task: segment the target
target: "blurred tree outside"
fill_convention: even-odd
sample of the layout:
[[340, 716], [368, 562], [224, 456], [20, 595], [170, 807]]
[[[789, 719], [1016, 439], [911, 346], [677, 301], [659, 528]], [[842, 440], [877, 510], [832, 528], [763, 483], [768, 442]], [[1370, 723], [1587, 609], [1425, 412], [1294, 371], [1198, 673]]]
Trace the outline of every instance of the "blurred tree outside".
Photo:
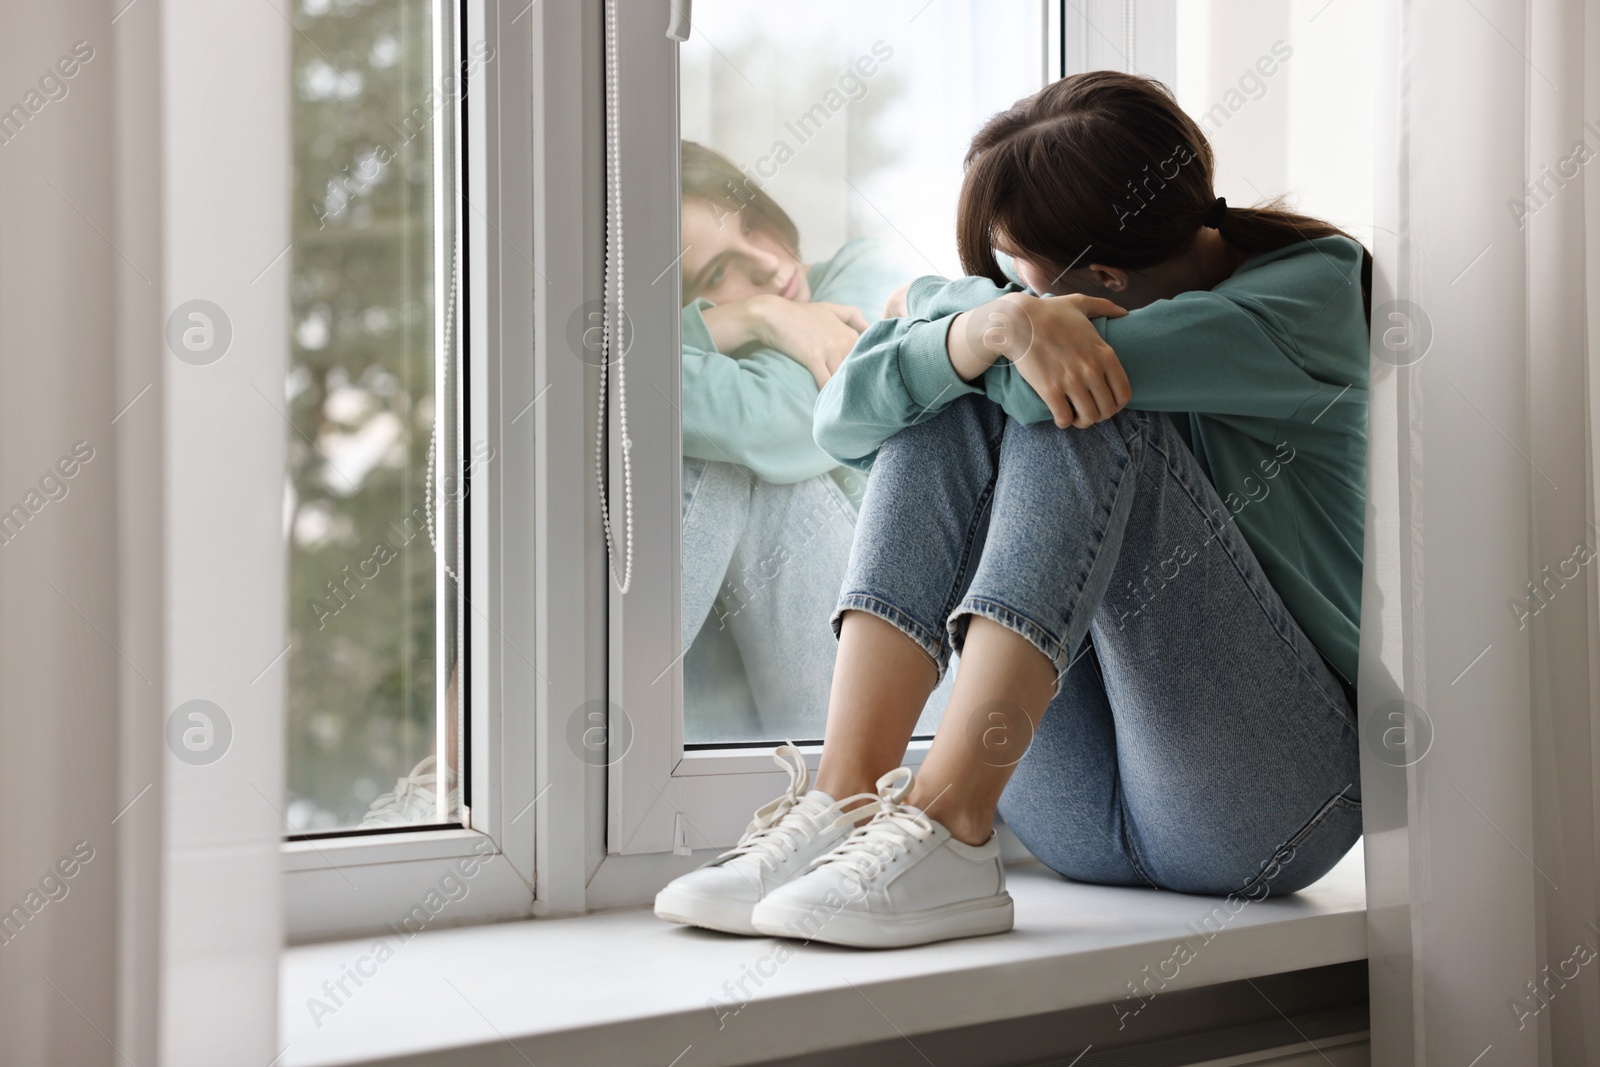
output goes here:
[[292, 423], [284, 510], [290, 550], [289, 833], [355, 826], [371, 802], [431, 751], [435, 730], [435, 558], [423, 520], [425, 472], [434, 419], [434, 239], [433, 139], [451, 102], [433, 97], [432, 9], [428, 0], [298, 0], [293, 41], [293, 132], [292, 361], [285, 396]]

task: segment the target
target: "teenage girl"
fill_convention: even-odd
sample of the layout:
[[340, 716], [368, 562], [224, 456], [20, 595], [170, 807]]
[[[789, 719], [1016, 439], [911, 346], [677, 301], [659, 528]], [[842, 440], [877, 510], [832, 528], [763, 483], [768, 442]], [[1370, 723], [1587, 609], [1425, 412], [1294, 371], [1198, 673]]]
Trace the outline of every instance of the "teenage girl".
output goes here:
[[[987, 122], [969, 148], [957, 228], [965, 279], [912, 282], [905, 316], [870, 327], [819, 397], [815, 437], [834, 457], [872, 472], [833, 626], [839, 640], [822, 758], [814, 789], [794, 750], [779, 750], [794, 779], [733, 850], [661, 891], [657, 914], [696, 925], [864, 946], [902, 945], [1009, 930], [1013, 913], [992, 828], [997, 809], [1037, 858], [1074, 880], [1250, 898], [1293, 892], [1320, 878], [1356, 841], [1362, 828], [1354, 706], [1364, 505], [1370, 259], [1357, 242], [1326, 223], [1275, 208], [1231, 209], [1212, 190], [1213, 156], [1201, 132], [1159, 82], [1096, 71], [1060, 80]], [[901, 767], [911, 726], [955, 648], [962, 656], [948, 708], [918, 772]]]

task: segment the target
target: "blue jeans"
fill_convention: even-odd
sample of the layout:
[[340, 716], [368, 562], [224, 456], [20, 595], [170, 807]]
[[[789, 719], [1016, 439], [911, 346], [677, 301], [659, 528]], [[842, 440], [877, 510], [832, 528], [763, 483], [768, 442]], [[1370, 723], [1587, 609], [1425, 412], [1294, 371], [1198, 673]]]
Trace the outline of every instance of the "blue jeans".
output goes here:
[[885, 443], [875, 461], [833, 627], [848, 609], [867, 612], [889, 621], [921, 646], [944, 672], [972, 614], [996, 621], [1026, 638], [1056, 665], [1058, 691], [1002, 797], [1000, 814], [1034, 855], [1059, 873], [1082, 881], [1254, 898], [1299, 890], [1324, 875], [1362, 834], [1355, 714], [1338, 679], [1290, 616], [1179, 433], [1164, 415], [1127, 410], [1086, 430], [1019, 424], [984, 397], [970, 396]]

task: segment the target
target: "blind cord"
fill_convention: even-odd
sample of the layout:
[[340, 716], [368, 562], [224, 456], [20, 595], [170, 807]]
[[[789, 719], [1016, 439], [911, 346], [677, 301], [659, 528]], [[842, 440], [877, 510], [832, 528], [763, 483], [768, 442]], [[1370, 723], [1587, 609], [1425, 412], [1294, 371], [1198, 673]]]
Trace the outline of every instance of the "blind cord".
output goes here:
[[[631, 467], [631, 440], [628, 433], [625, 356], [626, 352], [623, 270], [624, 250], [621, 200], [617, 0], [606, 0], [606, 89], [607, 217], [599, 395], [596, 443], [596, 474], [609, 571], [622, 595], [630, 589], [634, 560], [634, 530]], [[623, 351], [617, 358], [616, 384], [623, 478], [624, 542], [625, 552], [622, 577], [617, 576], [616, 553], [605, 473], [605, 443], [608, 409], [608, 370], [616, 348]], [[613, 297], [613, 250], [615, 254], [615, 293]], [[612, 309], [615, 308], [616, 328], [612, 329]]]
[[[425, 508], [427, 533], [436, 556], [446, 573], [459, 590], [461, 584], [459, 578], [451, 568], [449, 562], [440, 551], [436, 538], [433, 500], [434, 474], [442, 406], [445, 402], [446, 397], [435, 397], [433, 430], [427, 455], [425, 486]], [[447, 361], [445, 382], [454, 381], [450, 373], [455, 349], [454, 320], [459, 270], [457, 253], [453, 251], [452, 256], [450, 287], [447, 301], [444, 334], [446, 349], [444, 357]]]

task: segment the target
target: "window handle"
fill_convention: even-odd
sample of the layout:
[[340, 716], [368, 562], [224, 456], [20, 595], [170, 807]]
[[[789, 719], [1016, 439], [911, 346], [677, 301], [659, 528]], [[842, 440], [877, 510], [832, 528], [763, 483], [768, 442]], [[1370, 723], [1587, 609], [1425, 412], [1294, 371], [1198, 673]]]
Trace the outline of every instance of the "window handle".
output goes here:
[[691, 31], [691, 0], [669, 0], [671, 11], [669, 22], [666, 32], [666, 37], [681, 43], [686, 42], [689, 38]]

